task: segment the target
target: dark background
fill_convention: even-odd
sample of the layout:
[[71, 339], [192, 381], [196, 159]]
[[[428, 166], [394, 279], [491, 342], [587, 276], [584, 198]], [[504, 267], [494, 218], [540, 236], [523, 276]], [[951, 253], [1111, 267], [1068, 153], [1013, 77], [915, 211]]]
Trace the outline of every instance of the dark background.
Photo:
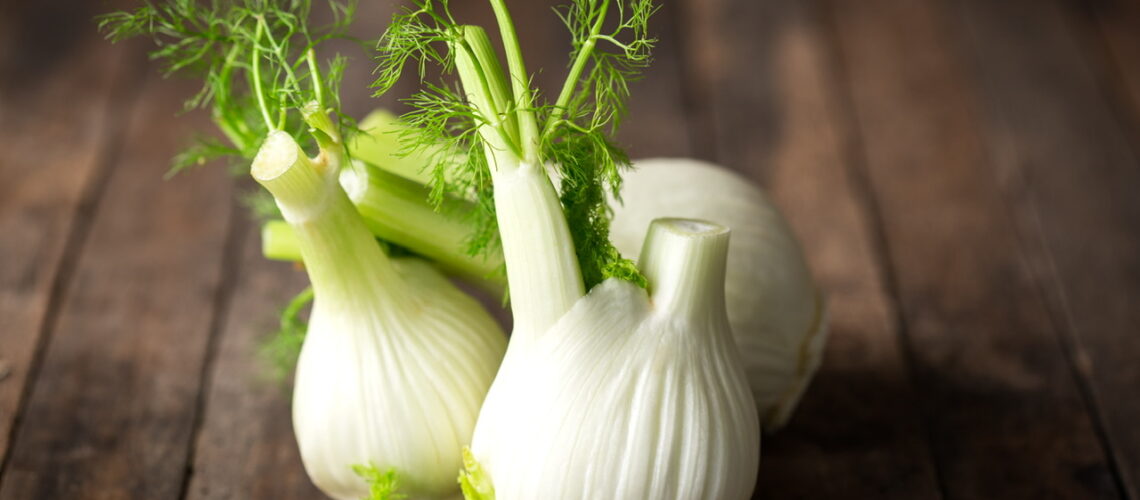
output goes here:
[[[667, 0], [654, 24], [661, 41], [654, 67], [637, 86], [621, 141], [634, 156], [692, 156], [722, 163], [762, 183], [792, 222], [831, 303], [831, 337], [823, 366], [787, 430], [764, 440], [758, 498], [1036, 499], [1041, 498], [1140, 498], [1140, 1], [1098, 0]], [[123, 3], [2, 0], [0, 15], [0, 499], [320, 498], [300, 469], [290, 426], [287, 393], [253, 362], [258, 343], [274, 327], [279, 306], [304, 285], [303, 272], [260, 258], [257, 229], [234, 198], [245, 183], [212, 166], [164, 182], [168, 161], [193, 132], [211, 129], [202, 113], [174, 117], [195, 82], [159, 78], [141, 43], [110, 45], [96, 33], [91, 18]], [[510, 2], [532, 71], [547, 88], [563, 78], [568, 41], [546, 0]], [[356, 33], [375, 38], [392, 14], [391, 2], [364, 0]], [[364, 87], [345, 86], [345, 99], [354, 114], [394, 102], [372, 100]], [[482, 2], [456, 0], [461, 20], [490, 25], [489, 9]], [[357, 60], [347, 82], [368, 82], [371, 63]]]

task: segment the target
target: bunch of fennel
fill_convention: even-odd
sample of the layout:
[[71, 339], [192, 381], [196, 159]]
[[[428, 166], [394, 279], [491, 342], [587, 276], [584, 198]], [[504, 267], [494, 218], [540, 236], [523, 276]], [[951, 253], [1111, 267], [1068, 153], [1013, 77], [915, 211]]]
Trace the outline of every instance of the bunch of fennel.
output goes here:
[[[491, 0], [510, 71], [505, 73], [483, 28], [454, 23], [445, 2], [425, 1], [397, 16], [381, 41], [380, 89], [385, 91], [398, 77], [407, 60], [440, 61], [457, 72], [461, 91], [431, 85], [411, 100], [416, 109], [404, 117], [414, 128], [402, 137], [414, 148], [446, 146], [444, 155], [458, 150], [463, 161], [436, 161], [435, 183], [475, 185], [475, 202], [492, 202], [510, 287], [514, 329], [505, 357], [477, 420], [463, 491], [472, 498], [528, 499], [537, 498], [747, 498], [751, 493], [759, 457], [759, 422], [724, 311], [724, 283], [729, 230], [708, 221], [662, 220], [653, 223], [638, 266], [623, 257], [608, 239], [607, 191], [617, 191], [627, 158], [609, 139], [610, 121], [620, 114], [623, 89], [612, 83], [647, 62], [652, 42], [645, 25], [655, 8], [647, 1], [635, 1], [618, 10], [617, 32], [604, 31], [609, 2], [576, 1], [563, 14], [575, 39], [568, 80], [552, 105], [537, 105], [507, 8], [501, 0]], [[616, 43], [617, 52], [604, 52], [598, 43]]]
[[[610, 235], [623, 256], [638, 257], [650, 223], [660, 217], [684, 217], [715, 221], [733, 230], [733, 243], [729, 248], [726, 301], [729, 320], [765, 431], [773, 432], [787, 423], [820, 363], [827, 336], [827, 306], [812, 280], [803, 253], [786, 220], [760, 189], [725, 168], [696, 160], [680, 158], [659, 158], [634, 161], [635, 168], [622, 172], [622, 198], [609, 201], [614, 213]], [[391, 113], [379, 109], [360, 123], [367, 133], [356, 137], [351, 147], [355, 155], [383, 168], [369, 167], [374, 175], [399, 175], [399, 183], [432, 182], [423, 168], [429, 162], [420, 155], [399, 155], [398, 134], [406, 130]], [[290, 231], [271, 223], [266, 226], [265, 237], [268, 258], [293, 259], [299, 256]], [[366, 214], [382, 196], [364, 195], [353, 199]], [[496, 276], [475, 281], [492, 290], [501, 285]], [[502, 255], [492, 254], [490, 261], [499, 262]], [[450, 199], [449, 204], [469, 204]]]
[[[541, 104], [532, 88], [504, 0], [490, 0], [508, 62], [504, 72], [486, 31], [454, 22], [445, 0], [420, 0], [396, 17], [380, 41], [378, 94], [390, 89], [408, 62], [436, 61], [459, 75], [458, 87], [429, 84], [408, 101], [413, 107], [399, 126], [366, 142], [348, 137], [357, 130], [338, 109], [337, 89], [344, 61], [338, 56], [322, 72], [313, 47], [344, 32], [354, 5], [329, 2], [336, 23], [319, 32], [308, 30], [309, 1], [255, 0], [205, 7], [192, 0], [170, 0], [168, 4], [105, 16], [102, 22], [113, 36], [154, 35], [170, 70], [198, 69], [208, 83], [189, 105], [208, 107], [229, 144], [207, 140], [177, 159], [180, 167], [227, 155], [252, 163], [251, 174], [272, 196], [278, 217], [264, 226], [266, 255], [302, 260], [313, 284], [314, 303], [296, 372], [293, 420], [305, 468], [319, 488], [335, 498], [448, 498], [461, 491], [469, 498], [745, 498], [750, 496], [759, 458], [759, 418], [769, 430], [783, 425], [816, 365], [824, 336], [823, 308], [790, 232], [758, 191], [715, 173], [709, 183], [687, 183], [684, 168], [652, 170], [681, 174], [646, 177], [625, 171], [630, 162], [610, 138], [624, 110], [628, 82], [649, 62], [651, 0], [575, 0], [559, 12], [574, 37], [568, 76], [553, 102]], [[484, 310], [440, 275], [441, 271], [503, 290], [498, 270], [504, 263], [515, 327], [509, 344]], [[687, 197], [706, 197], [709, 190], [738, 192], [726, 206], [678, 212], [676, 204]], [[390, 257], [383, 249], [394, 244], [426, 259]], [[763, 229], [729, 211], [764, 214]], [[624, 177], [629, 185], [625, 206], [616, 204]], [[746, 296], [742, 290], [759, 290], [762, 308]], [[768, 264], [736, 271], [759, 255]], [[299, 143], [316, 144], [316, 156], [310, 159]], [[754, 313], [777, 310], [779, 318]]]
[[[337, 22], [324, 32], [310, 32], [307, 23], [310, 7], [307, 1], [253, 1], [202, 5], [192, 1], [173, 0], [166, 4], [103, 16], [100, 24], [116, 39], [137, 35], [152, 35], [161, 47], [151, 55], [167, 61], [170, 69], [195, 68], [203, 73], [207, 85], [188, 105], [209, 107], [214, 120], [231, 144], [206, 141], [178, 159], [177, 165], [195, 164], [221, 154], [252, 160], [251, 175], [271, 194], [283, 220], [290, 225], [313, 288], [314, 303], [295, 375], [293, 402], [294, 429], [305, 469], [316, 486], [335, 499], [359, 499], [370, 493], [365, 477], [376, 471], [391, 471], [382, 477], [399, 478], [400, 492], [420, 498], [447, 498], [460, 492], [455, 477], [462, 464], [461, 448], [470, 441], [476, 416], [507, 345], [499, 326], [476, 301], [453, 286], [436, 268], [417, 258], [394, 259], [385, 254], [337, 179], [352, 162], [342, 136], [352, 126], [340, 118], [337, 88], [344, 61], [338, 57], [322, 70], [313, 50], [318, 42], [341, 35], [352, 17], [353, 4], [329, 3]], [[458, 239], [453, 222], [429, 210], [406, 222], [394, 213], [385, 229], [391, 241], [402, 241], [426, 255], [439, 254], [439, 245]], [[475, 259], [448, 260], [452, 268], [482, 273]], [[310, 159], [297, 142], [304, 140], [317, 145], [317, 155]], [[404, 202], [395, 195], [384, 203], [398, 207]]]

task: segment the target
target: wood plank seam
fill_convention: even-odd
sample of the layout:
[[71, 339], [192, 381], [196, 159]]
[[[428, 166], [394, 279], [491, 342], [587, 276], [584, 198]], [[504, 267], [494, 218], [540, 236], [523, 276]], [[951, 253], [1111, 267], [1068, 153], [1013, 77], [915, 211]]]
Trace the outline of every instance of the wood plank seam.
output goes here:
[[[908, 325], [902, 305], [900, 288], [884, 227], [882, 210], [875, 193], [867, 166], [868, 158], [862, 135], [859, 116], [855, 110], [854, 97], [849, 85], [851, 80], [845, 60], [842, 56], [837, 24], [832, 9], [821, 2], [813, 2], [813, 12], [821, 25], [827, 53], [834, 76], [831, 87], [839, 107], [838, 114], [845, 122], [842, 126], [852, 131], [846, 145], [847, 169], [853, 182], [855, 196], [870, 222], [872, 253], [877, 262], [877, 268], [887, 296], [891, 303], [897, 343], [902, 354], [908, 381], [916, 390], [919, 386], [918, 369], [914, 346], [910, 341]], [[932, 420], [926, 405], [918, 404], [919, 422], [924, 432], [925, 448], [929, 460], [934, 466], [933, 471], [940, 498], [947, 498], [948, 494], [942, 464], [934, 450], [934, 442]]]
[[[1111, 440], [1108, 421], [1100, 407], [1100, 398], [1091, 379], [1089, 358], [1078, 331], [1066, 292], [1059, 279], [1060, 275], [1053, 252], [1044, 240], [1043, 227], [1039, 207], [1033, 200], [1029, 202], [1037, 233], [1030, 244], [1031, 236], [1014, 235], [1027, 246], [1032, 244], [1039, 247], [1045, 257], [1049, 275], [1034, 280], [1045, 303], [1049, 303], [1050, 292], [1055, 293], [1058, 299], [1057, 307], [1048, 307], [1047, 312], [1057, 334], [1057, 340], [1071, 369], [1073, 380], [1092, 420], [1094, 430], [1104, 449], [1105, 458], [1117, 488], [1124, 500], [1133, 500], [1131, 485], [1121, 466], [1122, 456]], [[1019, 169], [1014, 174], [1024, 176], [1024, 172]]]
[[[230, 313], [234, 295], [241, 272], [241, 264], [244, 247], [245, 233], [251, 226], [244, 206], [233, 199], [229, 215], [226, 240], [220, 265], [221, 281], [213, 296], [212, 315], [209, 325], [207, 343], [199, 377], [198, 393], [196, 397], [188, 447], [185, 459], [186, 469], [181, 482], [178, 498], [183, 499], [187, 498], [194, 470], [199, 434], [204, 424], [209, 391], [212, 386], [215, 360], [226, 320]], [[216, 168], [220, 165], [210, 165], [205, 168]]]
[[66, 289], [58, 317], [7, 465], [0, 497], [14, 499], [55, 497], [78, 491], [94, 491], [104, 498], [176, 498], [186, 468], [180, 461], [188, 450], [192, 416], [205, 349], [213, 297], [222, 280], [218, 273], [226, 239], [233, 182], [222, 170], [199, 170], [184, 176], [177, 185], [164, 182], [172, 151], [183, 145], [191, 123], [208, 124], [208, 114], [197, 113], [178, 121], [170, 119], [182, 109], [182, 99], [194, 88], [186, 82], [166, 82], [148, 72], [143, 84], [130, 86], [141, 96], [129, 109], [124, 147], [111, 174], [100, 210], [93, 217], [90, 238], [80, 255], [72, 285]]
[[[1101, 444], [1106, 462], [1118, 491], [1123, 499], [1132, 500], [1134, 490], [1128, 476], [1122, 467], [1123, 457], [1112, 441], [1109, 421], [1101, 408], [1102, 404], [1092, 377], [1089, 351], [1077, 326], [1054, 251], [1047, 241], [1038, 197], [1030, 196], [1025, 203], [1032, 225], [1027, 234], [1017, 231], [1012, 235], [1020, 249], [1035, 249], [1043, 255], [1046, 268], [1043, 273], [1034, 273], [1033, 282], [1042, 302], [1047, 305], [1046, 311], [1057, 341], [1079, 395], [1092, 422], [1094, 432]], [[1106, 68], [1102, 71], [1095, 71], [1096, 61], [1083, 60], [1089, 72], [1097, 80], [1100, 97], [1109, 103], [1114, 116], [1121, 121], [1120, 126], [1125, 127], [1117, 105], [1111, 105], [1115, 100], [1131, 101], [1125, 93], [1113, 91], [1113, 82], [1105, 82], [1103, 78], [1112, 77], [1119, 78], [1117, 84], [1123, 86], [1123, 77], [1118, 68]], [[966, 63], [974, 68], [973, 75], [979, 75], [975, 84], [985, 88], [993, 85], [981, 76], [986, 73], [976, 54], [961, 37], [952, 37], [957, 52], [971, 56]], [[960, 24], [967, 37], [978, 37], [962, 4], [956, 4], [957, 16], [945, 16]], [[991, 134], [982, 134], [981, 144], [990, 164], [1001, 165]], [[1014, 184], [1024, 186], [1030, 184], [1029, 174], [1021, 162], [1011, 162], [1012, 167], [1005, 175], [1017, 176]], [[1004, 193], [1002, 201], [1014, 221], [1019, 208], [1003, 182], [996, 182]], [[1078, 34], [1078, 27], [1072, 25], [1071, 16], [1060, 16], [1074, 42], [1079, 43], [1085, 38]], [[992, 126], [1004, 129], [1011, 135], [1009, 123], [998, 119]], [[1108, 44], [1101, 38], [1102, 49], [1109, 54]], [[1084, 54], [1088, 56], [1088, 42]], [[975, 39], [975, 44], [984, 42]]]
[[[698, 115], [685, 123], [696, 128], [711, 120], [725, 137], [708, 134], [709, 129], [693, 131], [694, 140], [711, 142], [707, 156], [766, 186], [775, 203], [785, 212], [803, 240], [820, 286], [835, 292], [830, 301], [836, 313], [828, 355], [844, 358], [825, 360], [789, 428], [774, 437], [765, 447], [756, 497], [836, 498], [861, 496], [877, 498], [940, 498], [929, 441], [920, 416], [910, 405], [914, 384], [899, 350], [892, 309], [897, 307], [884, 289], [868, 226], [873, 224], [849, 174], [850, 129], [835, 118], [838, 108], [830, 82], [828, 53], [816, 12], [798, 1], [772, 0], [753, 2], [732, 0], [715, 2], [690, 2], [685, 12], [685, 90]], [[831, 426], [828, 415], [850, 411], [845, 422]], [[820, 475], [838, 475], [828, 486], [813, 482]], [[877, 432], [865, 430], [870, 425], [888, 433], [866, 443]]]
[[139, 94], [131, 83], [140, 81], [144, 74], [141, 53], [131, 50], [129, 55], [116, 59], [120, 68], [110, 69], [117, 75], [114, 80], [117, 91], [112, 92], [106, 102], [108, 119], [94, 173], [79, 199], [73, 213], [61, 255], [56, 266], [57, 270], [50, 286], [47, 301], [27, 376], [21, 389], [17, 407], [7, 439], [9, 446], [0, 451], [0, 478], [5, 478], [16, 436], [23, 423], [28, 400], [36, 381], [57, 322], [58, 314], [86, 243], [89, 239], [91, 226], [100, 207], [117, 160], [125, 147], [127, 120], [130, 110], [139, 98]]
[[[1096, 436], [1087, 404], [1078, 392], [1069, 392], [1073, 373], [1064, 353], [1056, 353], [1059, 332], [1043, 331], [1054, 327], [1037, 281], [1017, 279], [1007, 289], [1004, 281], [979, 291], [969, 276], [956, 281], [924, 267], [920, 255], [905, 250], [932, 250], [944, 262], [963, 263], [967, 272], [1000, 272], [1016, 279], [1032, 268], [1023, 242], [1007, 234], [1016, 230], [1017, 214], [1012, 213], [983, 148], [987, 139], [976, 130], [985, 117], [977, 88], [963, 80], [962, 52], [948, 42], [954, 33], [939, 2], [882, 2], [883, 9], [851, 22], [839, 15], [854, 13], [838, 1], [831, 3], [832, 45], [843, 57], [848, 101], [860, 123], [864, 176], [874, 193], [884, 248], [894, 271], [891, 282], [903, 312], [905, 338], [918, 382], [936, 391], [945, 386], [946, 396], [962, 396], [981, 405], [952, 408], [937, 399], [924, 398], [924, 409], [931, 427], [945, 495], [971, 496], [1003, 486], [1014, 492], [1094, 491], [1116, 498], [1106, 463], [1102, 439]], [[999, 380], [986, 394], [986, 382], [1003, 379], [1001, 373], [971, 372], [962, 354], [989, 354], [950, 332], [959, 324], [971, 325], [970, 319], [955, 314], [995, 311], [994, 321], [977, 322], [989, 342], [1010, 341], [1007, 362], [1027, 355], [1026, 368], [1044, 381], [1040, 396]], [[926, 202], [907, 195], [914, 188], [947, 206], [929, 205], [915, 207], [923, 217], [957, 207], [946, 229], [995, 237], [999, 253], [972, 250], [956, 261], [954, 251], [937, 250], [922, 242], [935, 241], [917, 217], [907, 217], [908, 204]], [[918, 119], [916, 135], [907, 137], [913, 146], [892, 157], [888, 152], [900, 145], [898, 133], [908, 131], [906, 121]], [[1024, 455], [1026, 444], [1055, 442], [1069, 445], [1038, 457]], [[1024, 457], [1024, 463], [1007, 462], [1011, 469], [982, 467], [986, 456]], [[1043, 420], [1023, 410], [1034, 406], [1002, 407], [1024, 395], [1026, 404], [1040, 404], [1041, 415], [1055, 415], [1057, 421]], [[1074, 459], [1069, 474], [1041, 476], [1040, 471], [1065, 469], [1068, 457]], [[1007, 432], [977, 418], [980, 414], [1012, 426]], [[960, 298], [948, 300], [947, 282], [960, 284]], [[1042, 422], [1047, 435], [1018, 434]], [[954, 431], [978, 440], [961, 444]], [[976, 412], [989, 406], [997, 410], [995, 415]], [[950, 340], [949, 347], [938, 351], [940, 339]], [[962, 140], [956, 142], [946, 136], [959, 131]], [[986, 395], [1002, 396], [987, 404]], [[974, 422], [974, 428], [962, 429], [961, 424]], [[1000, 23], [1002, 18], [991, 14], [989, 20]], [[1020, 481], [1010, 482], [1011, 475], [1020, 475]], [[859, 45], [860, 36], [872, 41]], [[914, 37], [920, 45], [907, 43]]]
[[[1048, 276], [1043, 276], [1036, 281], [1040, 293], [1047, 304], [1051, 292], [1056, 294], [1058, 305], [1047, 309], [1051, 321], [1057, 334], [1059, 344], [1071, 369], [1074, 382], [1092, 418], [1095, 432], [1104, 449], [1105, 457], [1118, 489], [1125, 500], [1132, 500], [1129, 482], [1121, 467], [1122, 457], [1110, 439], [1109, 425], [1100, 407], [1100, 399], [1091, 378], [1088, 351], [1084, 346], [1074, 320], [1066, 291], [1059, 279], [1060, 275], [1054, 253], [1045, 241], [1039, 206], [1032, 199], [1029, 203], [1035, 226], [1036, 235], [1014, 236], [1026, 246], [1032, 245], [1037, 246], [1044, 255], [1048, 269]], [[1018, 169], [1013, 174], [1025, 177], [1025, 171]], [[986, 150], [992, 155], [992, 151], [987, 146]]]

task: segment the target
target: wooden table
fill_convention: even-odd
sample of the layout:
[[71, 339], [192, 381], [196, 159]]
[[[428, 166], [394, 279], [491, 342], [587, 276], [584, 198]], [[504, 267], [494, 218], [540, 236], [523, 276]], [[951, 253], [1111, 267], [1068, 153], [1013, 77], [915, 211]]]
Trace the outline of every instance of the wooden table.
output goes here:
[[[667, 0], [655, 26], [662, 40], [655, 66], [638, 86], [621, 139], [635, 156], [684, 155], [710, 159], [740, 170], [766, 187], [794, 224], [832, 306], [832, 334], [823, 366], [788, 430], [764, 440], [759, 498], [1037, 499], [1042, 498], [1140, 498], [1140, 5], [1123, 0]], [[0, 499], [320, 498], [300, 468], [291, 431], [287, 391], [266, 379], [254, 356], [283, 301], [305, 285], [302, 272], [260, 258], [256, 229], [234, 198], [248, 183], [228, 177], [223, 168], [204, 168], [164, 181], [168, 160], [194, 130], [210, 130], [202, 114], [173, 117], [195, 83], [161, 79], [142, 54], [146, 45], [102, 43], [90, 18], [112, 7], [101, 2], [11, 2], [0, 6], [0, 472]], [[538, 83], [549, 88], [564, 75], [565, 37], [543, 2], [512, 2]], [[357, 32], [374, 38], [391, 14], [390, 2], [367, 0]], [[374, 101], [359, 87], [345, 91], [349, 109], [359, 113], [393, 101]], [[489, 24], [486, 7], [458, 1], [464, 19]], [[369, 63], [357, 63], [349, 82], [368, 81]]]

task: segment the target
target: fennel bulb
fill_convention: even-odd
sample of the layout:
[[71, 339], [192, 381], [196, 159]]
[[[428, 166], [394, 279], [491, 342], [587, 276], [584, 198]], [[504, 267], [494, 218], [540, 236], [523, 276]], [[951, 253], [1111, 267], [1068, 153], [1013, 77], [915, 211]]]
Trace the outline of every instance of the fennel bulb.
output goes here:
[[455, 477], [462, 464], [462, 449], [469, 441], [479, 409], [505, 349], [505, 339], [494, 320], [471, 298], [454, 287], [430, 265], [415, 259], [393, 260], [385, 256], [337, 181], [336, 155], [327, 156], [326, 147], [315, 161], [308, 159], [289, 133], [271, 132], [252, 164], [252, 175], [273, 194], [286, 220], [293, 226], [315, 294], [308, 332], [298, 360], [293, 399], [294, 428], [304, 466], [311, 479], [325, 493], [337, 499], [358, 499], [369, 494], [365, 481], [354, 473], [353, 465], [372, 465], [379, 469], [394, 469], [400, 476], [401, 492], [413, 498], [444, 498], [458, 493]]
[[627, 281], [610, 278], [581, 299], [547, 331], [525, 344], [512, 344], [480, 416], [471, 450], [493, 485], [497, 500], [584, 498], [631, 499], [745, 499], [752, 494], [759, 457], [759, 423], [726, 316], [724, 297], [725, 259], [729, 236], [726, 228], [697, 220], [662, 219], [652, 224], [640, 265], [650, 283], [651, 294]]
[[[728, 232], [723, 226], [697, 221], [667, 220], [654, 225], [639, 268], [610, 243], [606, 187], [615, 188], [628, 159], [608, 135], [624, 108], [625, 82], [647, 63], [655, 40], [648, 35], [648, 21], [656, 8], [650, 0], [632, 0], [613, 10], [608, 2], [578, 2], [567, 8], [566, 20], [575, 40], [569, 73], [556, 99], [544, 104], [531, 89], [517, 36], [504, 0], [491, 0], [510, 75], [506, 75], [483, 28], [456, 24], [444, 1], [415, 0], [416, 7], [396, 15], [380, 42], [379, 93], [392, 88], [408, 62], [434, 61], [454, 69], [461, 85], [457, 88], [432, 85], [409, 100], [414, 111], [403, 115], [411, 130], [402, 136], [405, 150], [445, 145], [464, 161], [437, 163], [435, 189], [460, 190], [495, 217], [498, 230], [510, 288], [514, 329], [504, 360], [481, 410], [461, 481], [464, 493], [476, 498], [523, 499], [577, 498], [740, 499], [750, 496], [759, 458], [759, 422], [725, 313], [724, 279]], [[608, 13], [615, 13], [616, 31], [606, 30]], [[438, 183], [449, 174], [462, 181]]]
[[725, 284], [728, 315], [765, 430], [775, 431], [786, 423], [820, 363], [827, 333], [826, 306], [812, 279], [799, 245], [785, 220], [760, 189], [727, 169], [693, 159], [647, 159], [636, 161], [636, 169], [623, 174], [622, 203], [613, 203], [612, 240], [624, 256], [639, 255], [648, 223], [659, 217], [686, 217], [704, 219], [725, 225], [733, 230], [733, 242], [728, 251], [728, 272]]

